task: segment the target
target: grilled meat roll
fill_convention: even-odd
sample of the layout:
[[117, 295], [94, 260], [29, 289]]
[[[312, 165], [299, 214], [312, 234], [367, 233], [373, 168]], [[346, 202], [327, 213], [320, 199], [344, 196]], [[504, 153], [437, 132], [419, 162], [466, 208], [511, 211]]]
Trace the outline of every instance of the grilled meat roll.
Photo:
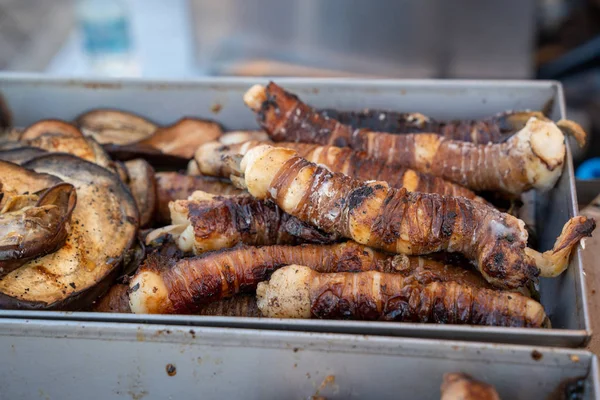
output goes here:
[[396, 253], [419, 255], [442, 251], [457, 252], [476, 262], [481, 274], [492, 284], [501, 288], [517, 288], [526, 284], [541, 272], [541, 276], [555, 276], [566, 269], [571, 251], [583, 237], [589, 236], [595, 227], [595, 221], [581, 216], [572, 218], [565, 226], [553, 249], [542, 253], [526, 247], [528, 235], [523, 222], [490, 206], [463, 198], [411, 192], [391, 188], [386, 182], [362, 182], [306, 161], [291, 150], [264, 145], [250, 150], [240, 162], [239, 169], [244, 178], [232, 177], [238, 184], [245, 185], [250, 193], [259, 199], [271, 199], [286, 212], [329, 233], [334, 233], [372, 247]]
[[[179, 247], [183, 251], [198, 254], [208, 251], [232, 247], [239, 243], [251, 245], [298, 244], [306, 242], [315, 243], [331, 243], [338, 239], [337, 235], [324, 233], [318, 229], [287, 214], [270, 201], [257, 200], [249, 195], [227, 196], [216, 196], [200, 191], [196, 191], [186, 200], [177, 200], [170, 203], [171, 216], [173, 225], [157, 230], [157, 232], [165, 231], [174, 236]], [[153, 238], [157, 235], [153, 233], [149, 238]]]
[[414, 133], [436, 133], [448, 139], [470, 142], [477, 144], [500, 143], [522, 128], [531, 117], [544, 118], [544, 114], [536, 111], [510, 111], [501, 113], [481, 119], [471, 120], [461, 120], [439, 121], [419, 113], [408, 113], [371, 109], [366, 109], [358, 112], [348, 111], [341, 111], [333, 109], [318, 110], [322, 117], [336, 120], [342, 124], [350, 126], [354, 129], [367, 129], [371, 131], [399, 134]]
[[353, 242], [340, 243], [342, 244], [287, 246], [280, 245], [257, 247], [240, 247], [206, 254], [200, 257], [186, 258], [178, 261], [168, 257], [149, 257], [129, 283], [132, 289], [131, 302], [132, 310], [137, 313], [193, 313], [205, 304], [235, 295], [241, 292], [254, 290], [259, 282], [266, 280], [273, 271], [285, 265], [297, 263], [302, 263], [320, 272], [352, 272], [374, 270], [384, 272], [391, 272], [404, 276], [412, 281], [424, 284], [436, 281], [453, 281], [473, 287], [482, 288], [491, 287], [480, 276], [469, 270], [420, 257], [396, 256], [376, 251]]
[[[437, 177], [412, 170], [393, 163], [388, 163], [381, 159], [368, 156], [365, 152], [352, 151], [352, 149], [291, 142], [277, 143], [278, 147], [290, 148], [298, 152], [300, 156], [310, 161], [326, 167], [334, 172], [339, 172], [360, 180], [380, 180], [388, 182], [392, 187], [399, 188], [405, 187], [409, 191], [423, 192], [466, 197], [473, 200], [482, 201], [475, 193], [461, 186]], [[203, 174], [227, 178], [231, 175], [232, 171], [228, 164], [227, 157], [238, 155], [244, 155], [248, 150], [266, 143], [258, 141], [249, 141], [239, 144], [223, 145], [218, 142], [211, 142], [199, 147], [195, 154], [195, 158]]]
[[275, 271], [269, 281], [259, 283], [257, 289], [257, 302], [262, 314], [268, 317], [295, 318], [349, 319], [484, 325], [522, 327], [543, 327], [548, 325], [548, 319], [541, 304], [520, 294], [462, 285], [455, 282], [433, 282], [426, 284], [416, 283], [400, 275], [373, 271], [353, 273], [319, 273], [305, 266], [291, 265]]
[[[566, 152], [563, 132], [553, 122], [546, 119], [530, 118], [521, 130], [503, 143], [483, 145], [448, 139], [438, 134], [414, 134], [398, 135], [354, 129], [335, 120], [325, 118], [291, 94], [271, 82], [267, 87], [256, 85], [246, 93], [244, 100], [251, 109], [258, 113], [258, 121], [274, 141], [295, 141], [327, 145], [346, 146], [367, 152], [371, 156], [444, 178], [477, 191], [501, 191], [516, 195], [533, 188], [544, 190], [552, 188], [562, 173]], [[568, 125], [565, 131], [576, 136], [581, 145], [585, 142], [585, 132], [571, 121], [559, 125]]]

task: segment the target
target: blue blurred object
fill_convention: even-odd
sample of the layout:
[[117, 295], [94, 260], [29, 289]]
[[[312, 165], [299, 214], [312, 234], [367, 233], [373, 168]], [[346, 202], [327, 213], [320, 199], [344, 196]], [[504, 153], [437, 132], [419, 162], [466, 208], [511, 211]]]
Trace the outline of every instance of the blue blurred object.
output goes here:
[[585, 161], [577, 168], [576, 173], [576, 177], [579, 179], [593, 179], [600, 178], [600, 157], [595, 157], [597, 158], [592, 158]]
[[133, 56], [129, 17], [126, 0], [79, 0], [77, 11], [82, 39], [83, 49], [90, 66], [94, 71], [103, 75], [124, 76], [138, 75], [138, 69]]
[[[113, 26], [117, 32], [123, 33], [122, 27], [127, 31], [128, 39], [116, 41], [114, 48], [119, 49], [124, 44], [129, 47], [128, 51], [131, 68], [121, 74], [113, 69], [105, 71], [95, 65], [95, 57], [85, 47], [86, 39], [83, 21], [89, 17], [82, 14], [86, 11], [79, 8], [79, 29], [75, 30], [59, 52], [48, 66], [46, 72], [53, 75], [66, 76], [138, 76], [160, 78], [184, 78], [198, 75], [194, 54], [194, 46], [188, 0], [119, 0], [120, 5], [111, 17], [99, 26]], [[93, 0], [79, 0], [78, 6], [87, 5], [88, 1], [93, 4], [88, 10], [96, 6], [103, 6], [102, 14], [107, 15], [108, 2]], [[119, 58], [121, 54], [112, 55], [108, 49], [101, 57], [111, 59]], [[105, 40], [109, 43], [113, 40]]]

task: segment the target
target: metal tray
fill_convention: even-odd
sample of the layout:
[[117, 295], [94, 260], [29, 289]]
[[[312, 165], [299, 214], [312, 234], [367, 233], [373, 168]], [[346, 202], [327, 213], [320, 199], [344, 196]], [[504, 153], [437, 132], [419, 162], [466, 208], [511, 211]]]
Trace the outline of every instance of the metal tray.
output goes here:
[[331, 399], [439, 399], [439, 389], [443, 374], [449, 372], [463, 372], [494, 385], [503, 399], [536, 399], [561, 398], [562, 386], [584, 377], [584, 399], [599, 399], [597, 358], [587, 351], [539, 347], [481, 344], [464, 342], [316, 333], [304, 333], [218, 328], [78, 322], [66, 321], [29, 321], [6, 319], [0, 327], [0, 356], [3, 366], [0, 370], [1, 398], [11, 399], [30, 398], [53, 399], [119, 399], [221, 398], [244, 399], [306, 399], [316, 394]]
[[[256, 128], [255, 116], [243, 105], [242, 95], [253, 83], [265, 83], [265, 79], [211, 78], [188, 81], [106, 80], [90, 81], [59, 79], [26, 75], [0, 75], [0, 91], [13, 115], [15, 125], [25, 126], [42, 118], [60, 118], [70, 120], [85, 110], [98, 107], [112, 107], [140, 113], [160, 123], [170, 123], [185, 115], [216, 119], [230, 129]], [[195, 316], [140, 315], [20, 311], [0, 311], [0, 317], [15, 318], [43, 318], [215, 326], [370, 334], [572, 347], [583, 346], [591, 335], [585, 295], [583, 271], [578, 250], [565, 274], [556, 279], [546, 279], [541, 282], [542, 302], [551, 318], [553, 329], [528, 329], [375, 322], [261, 319]], [[439, 119], [484, 117], [507, 109], [547, 109], [554, 119], [563, 118], [565, 108], [560, 83], [540, 81], [433, 81], [318, 79], [281, 79], [276, 80], [316, 107], [336, 107], [343, 109], [382, 108], [421, 112]], [[535, 216], [541, 251], [551, 248], [564, 223], [577, 212], [572, 164], [569, 153], [565, 171], [555, 188], [547, 194], [535, 196]]]

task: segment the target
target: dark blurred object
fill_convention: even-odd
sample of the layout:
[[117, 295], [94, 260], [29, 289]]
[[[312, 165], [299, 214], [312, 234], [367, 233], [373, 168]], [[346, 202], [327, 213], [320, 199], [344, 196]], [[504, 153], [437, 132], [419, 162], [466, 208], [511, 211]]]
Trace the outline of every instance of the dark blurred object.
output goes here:
[[591, 68], [596, 68], [600, 66], [600, 35], [597, 35], [583, 44], [565, 52], [555, 59], [548, 62], [540, 66], [538, 75], [540, 79], [558, 79], [585, 71]]
[[540, 21], [541, 28], [539, 40], [539, 48], [536, 56], [538, 68], [555, 61], [560, 57], [586, 43], [600, 34], [600, 1], [578, 0], [573, 1], [559, 0], [545, 0], [540, 2], [543, 8], [540, 14], [552, 21], [544, 20]]
[[582, 180], [576, 179], [576, 188], [578, 204], [580, 209], [584, 208], [592, 202], [600, 193], [600, 179]]
[[536, 53], [537, 77], [541, 79], [559, 79], [563, 84], [566, 102], [569, 108], [569, 119], [574, 115], [577, 122], [582, 122], [588, 133], [588, 146], [582, 150], [573, 148], [575, 163], [581, 162], [587, 158], [600, 156], [600, 67], [600, 0], [543, 0], [539, 3], [544, 7], [538, 15], [547, 16], [550, 21], [540, 21], [541, 29], [538, 40], [538, 49]]
[[200, 66], [206, 73], [225, 75], [242, 75], [371, 76], [413, 78], [441, 77], [454, 78], [528, 78], [532, 72], [531, 55], [535, 33], [534, 20], [535, 4], [534, 0], [513, 0], [482, 2], [471, 0], [432, 0], [422, 1], [400, 0], [373, 1], [367, 0], [298, 0], [283, 2], [276, 0], [191, 0], [194, 18], [198, 58]]
[[[600, 1], [590, 0], [567, 1], [563, 0], [545, 0], [541, 2], [544, 11], [539, 12], [553, 21], [540, 21], [541, 26], [546, 29], [541, 29], [538, 42], [538, 49], [536, 55], [536, 63], [538, 67], [538, 77], [544, 79], [560, 79], [573, 76], [600, 67]], [[563, 18], [554, 20], [553, 16], [561, 12], [548, 10], [562, 10]]]
[[39, 71], [43, 70], [64, 42], [74, 25], [74, 0], [0, 0], [0, 70]]

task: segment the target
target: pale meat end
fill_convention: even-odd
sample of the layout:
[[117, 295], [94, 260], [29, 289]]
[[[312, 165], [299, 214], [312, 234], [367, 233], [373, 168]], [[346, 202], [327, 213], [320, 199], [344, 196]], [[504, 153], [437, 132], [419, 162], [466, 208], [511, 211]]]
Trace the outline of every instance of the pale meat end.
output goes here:
[[176, 242], [179, 249], [184, 252], [190, 252], [195, 250], [195, 237], [193, 225], [189, 224], [181, 234], [176, 238]]
[[169, 202], [169, 207], [171, 219], [171, 223], [174, 225], [179, 225], [188, 224], [188, 215], [187, 200], [177, 200]]
[[266, 93], [266, 88], [261, 85], [257, 84], [253, 86], [244, 94], [243, 99], [244, 103], [251, 109], [254, 111], [259, 111], [263, 103], [263, 102], [267, 100]]
[[306, 188], [310, 187], [310, 182], [311, 178], [314, 174], [314, 167], [310, 166], [302, 169], [294, 179], [285, 194], [283, 201], [281, 205], [283, 210], [291, 212], [297, 208], [303, 200]]
[[192, 176], [201, 175], [198, 165], [195, 159], [191, 159], [188, 163], [187, 169], [186, 170], [186, 174]]
[[531, 151], [536, 158], [532, 160], [527, 160], [527, 173], [529, 180], [535, 188], [542, 190], [547, 190], [552, 188], [562, 173], [566, 150], [563, 133], [553, 122], [540, 120], [535, 118], [531, 118], [523, 129], [517, 135], [520, 140], [524, 140], [529, 139], [529, 144]]
[[267, 145], [262, 145], [249, 150], [243, 158], [240, 165], [243, 172], [244, 170], [244, 178], [249, 192], [255, 197], [259, 199], [263, 199], [267, 197], [270, 186], [273, 180], [285, 162], [296, 155], [296, 151], [282, 148], [277, 148]]
[[315, 273], [308, 267], [296, 265], [290, 265], [275, 271], [268, 282], [262, 282], [258, 284], [257, 291], [257, 304], [263, 316], [275, 318], [311, 318], [310, 303], [310, 281]]
[[218, 175], [222, 162], [221, 157], [221, 153], [216, 150], [223, 146], [223, 144], [218, 142], [208, 142], [198, 147], [194, 155], [194, 158], [199, 168], [200, 173], [211, 176]]
[[527, 298], [526, 307], [526, 314], [528, 318], [532, 321], [539, 321], [539, 326], [545, 327], [547, 328], [551, 328], [550, 321], [548, 318], [542, 305], [536, 301]]
[[157, 314], [162, 313], [169, 309], [171, 305], [168, 295], [167, 289], [160, 275], [151, 271], [142, 271], [136, 274], [130, 283], [129, 288], [129, 299], [131, 311], [137, 314]]

